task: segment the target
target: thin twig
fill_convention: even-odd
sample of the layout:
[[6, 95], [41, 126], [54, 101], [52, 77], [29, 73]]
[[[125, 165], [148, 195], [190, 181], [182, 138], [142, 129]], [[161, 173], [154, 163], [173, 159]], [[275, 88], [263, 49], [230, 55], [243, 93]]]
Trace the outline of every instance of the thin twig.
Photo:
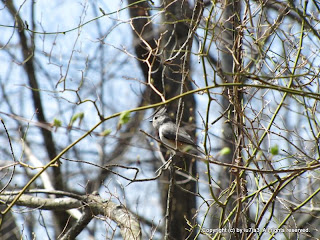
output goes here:
[[175, 168], [176, 167], [172, 166], [170, 168], [170, 181], [168, 191], [167, 202], [166, 215], [165, 230], [165, 234], [164, 238], [165, 240], [169, 240], [170, 239], [171, 227], [171, 222], [172, 204], [173, 194], [174, 190], [175, 178]]
[[[5, 130], [9, 144], [12, 158], [14, 162], [13, 167], [13, 171], [12, 169], [11, 175], [8, 181], [0, 191], [0, 193], [6, 189], [11, 182], [13, 178], [13, 176], [15, 172], [16, 163], [17, 163], [14, 153], [13, 149], [12, 144], [9, 133], [4, 122], [2, 118], [0, 118], [0, 120]], [[1, 227], [1, 223], [0, 225]]]

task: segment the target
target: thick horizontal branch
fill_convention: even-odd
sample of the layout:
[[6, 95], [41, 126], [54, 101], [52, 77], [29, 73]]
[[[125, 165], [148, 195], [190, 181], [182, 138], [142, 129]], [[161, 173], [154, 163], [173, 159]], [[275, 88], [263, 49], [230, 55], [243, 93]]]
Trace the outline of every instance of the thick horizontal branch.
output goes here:
[[[25, 194], [24, 194], [17, 200], [16, 205], [23, 206], [31, 208], [36, 208], [44, 210], [59, 210], [63, 211], [71, 209], [83, 207], [83, 204], [78, 200], [71, 198], [57, 198], [53, 199], [49, 198], [44, 198], [36, 197]], [[0, 195], [0, 200], [7, 203], [12, 201], [13, 200], [13, 196], [7, 195]]]
[[[77, 208], [90, 208], [92, 215], [101, 215], [110, 219], [116, 223], [119, 226], [122, 237], [126, 240], [137, 240], [141, 239], [141, 231], [140, 224], [136, 216], [127, 209], [122, 205], [117, 204], [109, 200], [103, 200], [100, 196], [94, 195], [90, 195], [82, 196], [81, 200], [68, 197], [64, 198], [57, 198], [53, 199], [49, 198], [44, 198], [32, 196], [28, 194], [22, 194], [19, 198], [15, 203], [16, 205], [45, 210], [52, 210], [59, 211], [72, 209]], [[0, 194], [0, 201], [8, 203], [12, 202], [15, 196], [7, 192]], [[88, 219], [88, 216], [85, 217]]]

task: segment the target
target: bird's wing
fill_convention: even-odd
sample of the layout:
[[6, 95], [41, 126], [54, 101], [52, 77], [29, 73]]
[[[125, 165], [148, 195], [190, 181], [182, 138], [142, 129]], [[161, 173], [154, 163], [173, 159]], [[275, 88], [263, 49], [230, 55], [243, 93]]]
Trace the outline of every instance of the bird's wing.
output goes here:
[[[178, 135], [175, 131], [175, 133], [172, 133], [174, 132], [167, 130], [171, 128], [162, 127], [162, 133], [164, 137], [170, 140], [176, 141], [176, 140], [183, 143], [189, 144], [195, 146], [197, 146], [191, 137], [183, 128], [179, 128]], [[169, 124], [174, 124], [172, 123], [166, 123]]]

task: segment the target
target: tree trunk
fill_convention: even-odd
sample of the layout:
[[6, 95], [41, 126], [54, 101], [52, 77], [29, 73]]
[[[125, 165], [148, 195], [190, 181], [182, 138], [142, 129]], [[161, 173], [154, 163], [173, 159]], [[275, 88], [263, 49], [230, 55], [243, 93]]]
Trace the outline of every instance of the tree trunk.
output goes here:
[[[161, 56], [152, 55], [148, 60], [149, 66], [147, 66], [146, 62], [140, 61], [140, 65], [146, 80], [150, 77], [148, 74], [152, 73], [153, 86], [167, 99], [193, 89], [192, 83], [190, 80], [190, 54], [194, 30], [199, 21], [199, 17], [202, 13], [202, 3], [196, 2], [193, 11], [190, 7], [187, 1], [164, 1], [163, 5], [164, 10], [163, 21], [167, 23], [162, 31], [161, 40], [161, 44], [155, 44], [154, 39], [156, 39], [152, 25], [146, 18], [140, 18], [149, 16], [146, 3], [140, 3], [130, 8], [130, 13], [132, 18], [139, 16], [133, 20], [133, 24], [135, 40], [135, 51], [139, 59], [145, 59], [150, 50], [146, 44], [153, 49], [154, 52], [163, 52]], [[191, 228], [187, 225], [187, 221], [194, 222], [193, 216], [196, 210], [196, 199], [194, 193], [196, 189], [196, 184], [192, 180], [185, 183], [171, 186], [171, 205], [169, 214], [169, 231], [167, 228], [167, 239], [184, 239], [189, 235], [194, 235], [185, 229]], [[195, 124], [195, 100], [193, 95], [188, 95], [182, 100], [178, 100], [169, 104], [168, 109], [168, 113], [172, 114], [178, 118], [184, 123]], [[179, 167], [186, 170], [192, 169], [190, 174], [196, 176], [196, 162], [192, 159], [188, 157], [174, 157], [174, 164]], [[161, 184], [161, 196], [164, 213], [168, 207], [167, 202], [169, 186], [168, 184]], [[151, 103], [160, 102], [159, 95], [151, 91], [150, 98]], [[173, 176], [176, 183], [186, 179], [178, 175]], [[169, 177], [166, 172], [162, 177], [166, 182], [169, 182]], [[192, 22], [186, 21], [180, 21], [188, 18]], [[195, 136], [195, 129], [190, 135]], [[151, 65], [153, 71], [148, 71]], [[135, 1], [128, 0], [129, 4]]]

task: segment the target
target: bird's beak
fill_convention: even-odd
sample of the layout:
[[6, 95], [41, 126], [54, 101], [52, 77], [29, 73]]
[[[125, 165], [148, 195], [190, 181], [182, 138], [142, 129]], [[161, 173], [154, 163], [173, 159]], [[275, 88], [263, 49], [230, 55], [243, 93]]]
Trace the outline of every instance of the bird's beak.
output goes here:
[[149, 122], [153, 122], [152, 118], [151, 120], [150, 118]]

